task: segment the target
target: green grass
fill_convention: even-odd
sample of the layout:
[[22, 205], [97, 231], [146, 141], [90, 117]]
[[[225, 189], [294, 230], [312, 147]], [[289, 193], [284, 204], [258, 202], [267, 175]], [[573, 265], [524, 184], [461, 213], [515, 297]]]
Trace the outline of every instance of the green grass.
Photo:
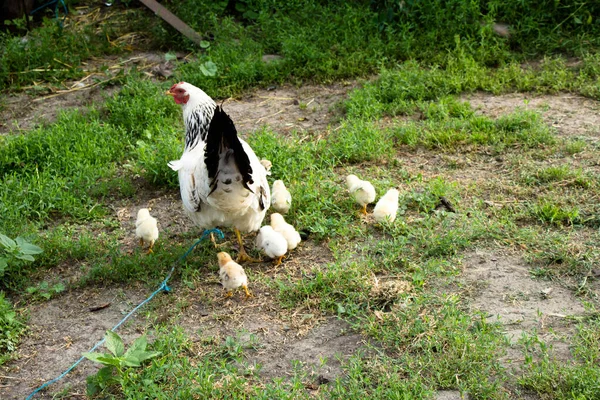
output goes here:
[[[461, 291], [462, 257], [478, 249], [518, 251], [529, 263], [534, 278], [559, 280], [592, 306], [598, 301], [588, 278], [599, 261], [598, 175], [594, 164], [600, 149], [586, 138], [560, 138], [537, 111], [525, 108], [497, 117], [484, 116], [458, 96], [479, 91], [496, 94], [516, 92], [549, 93], [567, 91], [600, 100], [600, 58], [594, 51], [599, 33], [592, 3], [530, 5], [515, 1], [407, 2], [401, 9], [396, 2], [357, 2], [340, 6], [305, 0], [289, 3], [239, 1], [236, 11], [226, 9], [226, 2], [165, 2], [206, 38], [205, 48], [198, 49], [138, 9], [126, 11], [141, 18], [135, 26], [151, 30], [162, 50], [191, 49], [190, 62], [177, 64], [173, 78], [161, 85], [134, 71], [118, 79], [123, 88], [104, 103], [81, 112], [63, 111], [55, 122], [30, 130], [0, 137], [0, 232], [11, 236], [24, 235], [45, 250], [30, 267], [8, 276], [1, 286], [10, 296], [28, 301], [60, 300], [63, 292], [119, 284], [154, 289], [200, 233], [163, 231], [151, 258], [137, 249], [127, 253], [121, 243], [132, 235], [114, 215], [115, 207], [136, 207], [148, 190], [177, 195], [177, 177], [166, 163], [180, 155], [183, 135], [179, 108], [162, 92], [175, 80], [189, 80], [217, 99], [240, 94], [249, 88], [281, 83], [328, 82], [379, 73], [352, 92], [340, 107], [345, 113], [338, 126], [313, 136], [292, 132], [283, 136], [266, 127], [247, 137], [256, 154], [273, 161], [271, 180], [282, 179], [293, 193], [293, 207], [285, 219], [308, 236], [308, 246], [325, 249], [329, 256], [305, 262], [291, 273], [270, 274], [259, 268], [247, 268], [253, 287], [273, 293], [269, 305], [283, 314], [309, 309], [314, 315], [344, 318], [373, 345], [369, 355], [357, 354], [342, 363], [344, 374], [310, 395], [305, 384], [313, 379], [299, 364], [289, 379], [261, 380], [260, 366], [249, 363], [262, 344], [257, 339], [245, 340], [239, 335], [190, 337], [176, 320], [155, 328], [152, 349], [162, 353], [143, 368], [124, 369], [119, 385], [106, 387], [102, 395], [123, 398], [241, 398], [432, 398], [439, 389], [457, 390], [476, 399], [508, 399], [527, 389], [549, 398], [595, 398], [598, 354], [598, 324], [595, 315], [576, 324], [572, 362], [556, 361], [541, 338], [533, 337], [524, 343], [525, 367], [516, 378], [499, 363], [508, 346], [502, 326], [469, 309], [467, 296]], [[39, 80], [54, 86], [64, 79], [84, 76], [79, 62], [92, 56], [124, 52], [108, 43], [97, 27], [60, 29], [47, 20], [25, 40], [1, 36], [0, 87], [15, 90]], [[343, 178], [351, 172], [373, 182], [379, 194], [392, 187], [400, 188], [399, 217], [394, 224], [367, 224], [357, 217], [357, 205], [348, 197]], [[204, 243], [179, 265], [172, 280], [183, 283], [175, 308], [181, 310], [199, 298], [213, 306], [217, 301], [205, 286], [216, 280], [217, 267], [212, 244]], [[0, 321], [4, 324], [0, 344], [12, 351], [25, 328], [3, 296], [0, 300]], [[512, 36], [504, 39], [492, 33], [492, 23], [510, 21]], [[402, 291], [376, 291], [376, 278], [382, 284], [396, 280], [406, 285]], [[78, 278], [47, 275], [67, 265]], [[521, 63], [531, 55], [545, 56], [534, 67]], [[214, 76], [199, 67], [210, 61], [218, 67]], [[440, 207], [442, 197], [454, 205], [456, 214]], [[580, 56], [577, 66], [569, 66], [564, 54]], [[284, 58], [265, 64], [264, 54], [278, 54]], [[108, 25], [102, 27], [114, 38], [119, 33]]]
[[14, 310], [12, 305], [5, 297], [5, 293], [0, 290], [0, 349], [1, 353], [0, 358], [0, 366], [9, 360], [10, 360], [20, 341], [20, 337], [26, 332], [26, 326], [20, 315]]

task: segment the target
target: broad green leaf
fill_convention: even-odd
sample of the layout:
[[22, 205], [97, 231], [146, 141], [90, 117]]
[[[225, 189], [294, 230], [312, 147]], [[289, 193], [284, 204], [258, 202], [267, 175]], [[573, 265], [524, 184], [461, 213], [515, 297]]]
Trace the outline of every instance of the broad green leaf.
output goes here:
[[128, 358], [138, 352], [144, 352], [146, 348], [147, 344], [147, 339], [145, 335], [143, 335], [134, 341], [128, 349], [124, 355], [124, 358]]
[[165, 52], [165, 60], [168, 61], [172, 61], [177, 59], [177, 58], [176, 54], [171, 52], [167, 52], [166, 54]]
[[17, 238], [16, 239], [18, 245], [19, 245], [20, 249], [23, 254], [39, 254], [43, 252], [43, 249], [26, 241], [19, 237]]
[[97, 361], [105, 365], [111, 365], [116, 367], [120, 367], [123, 360], [117, 357], [114, 357], [110, 355], [106, 355], [102, 357], [98, 357]]
[[0, 244], [7, 248], [12, 249], [16, 247], [16, 242], [7, 236], [3, 234], [0, 233]]
[[35, 260], [31, 255], [27, 254], [18, 254], [14, 256], [16, 257], [15, 258], [28, 261], [35, 261]]
[[140, 367], [140, 361], [130, 356], [129, 358], [125, 358], [121, 360], [123, 365], [131, 367]]
[[200, 65], [200, 69], [202, 73], [206, 76], [215, 76], [217, 72], [217, 65], [211, 61], [208, 61]]
[[125, 351], [123, 342], [121, 338], [114, 332], [109, 330], [106, 335], [106, 347], [117, 357], [122, 357]]
[[92, 361], [97, 362], [101, 362], [97, 360], [102, 357], [105, 357], [105, 354], [94, 352], [86, 352], [82, 354], [82, 356]]
[[200, 47], [204, 49], [208, 48], [209, 46], [210, 48], [210, 42], [203, 40], [201, 41], [200, 42]]
[[144, 362], [144, 361], [158, 356], [162, 354], [161, 352], [157, 351], [143, 351], [145, 352], [135, 354], [139, 361], [140, 362]]
[[4, 258], [0, 257], [0, 276], [2, 276], [3, 275], [5, 271], [8, 266], [8, 262], [6, 258]]

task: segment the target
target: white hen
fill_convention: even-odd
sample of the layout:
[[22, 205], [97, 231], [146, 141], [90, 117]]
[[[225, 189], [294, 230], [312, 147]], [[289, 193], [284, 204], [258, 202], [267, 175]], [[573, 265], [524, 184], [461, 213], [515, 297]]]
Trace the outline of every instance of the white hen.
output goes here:
[[232, 296], [232, 291], [240, 287], [244, 289], [247, 298], [252, 296], [248, 290], [248, 281], [247, 276], [242, 266], [235, 262], [227, 252], [219, 252], [217, 255], [219, 266], [219, 275], [222, 285], [227, 291], [226, 297]]
[[391, 188], [387, 191], [383, 197], [379, 200], [375, 206], [373, 213], [374, 218], [378, 222], [382, 222], [387, 221], [391, 223], [395, 221], [398, 208], [399, 190]]
[[375, 201], [376, 193], [374, 186], [368, 181], [361, 180], [355, 175], [351, 174], [346, 177], [346, 184], [349, 192], [354, 198], [357, 203], [362, 206], [361, 212], [364, 214], [367, 214], [367, 205]]
[[277, 213], [273, 213], [270, 217], [270, 224], [274, 231], [279, 233], [286, 239], [288, 246], [288, 250], [292, 250], [296, 248], [301, 241], [300, 235], [292, 225], [286, 222], [284, 218], [281, 214]]
[[153, 247], [155, 242], [159, 236], [159, 232], [156, 219], [150, 215], [148, 208], [143, 208], [138, 211], [137, 215], [136, 226], [136, 237], [140, 239], [140, 245], [143, 246], [145, 242], [149, 244], [148, 254], [153, 252]]
[[277, 232], [269, 225], [261, 227], [255, 241], [256, 247], [260, 248], [269, 257], [275, 260], [275, 266], [280, 265], [288, 249], [288, 245], [286, 240], [281, 234]]
[[184, 122], [186, 131], [184, 152], [180, 159], [169, 163], [170, 168], [178, 172], [181, 196], [185, 211], [198, 226], [204, 229], [219, 227], [233, 227], [240, 246], [238, 261], [246, 261], [250, 259], [245, 251], [240, 232], [251, 232], [259, 229], [270, 204], [270, 192], [265, 168], [248, 144], [237, 136], [235, 125], [229, 116], [202, 90], [188, 83], [181, 82], [172, 86], [167, 93], [173, 97], [176, 103], [182, 105]]
[[288, 212], [291, 206], [292, 198], [290, 193], [282, 180], [275, 180], [272, 187], [271, 206], [278, 212], [284, 214]]

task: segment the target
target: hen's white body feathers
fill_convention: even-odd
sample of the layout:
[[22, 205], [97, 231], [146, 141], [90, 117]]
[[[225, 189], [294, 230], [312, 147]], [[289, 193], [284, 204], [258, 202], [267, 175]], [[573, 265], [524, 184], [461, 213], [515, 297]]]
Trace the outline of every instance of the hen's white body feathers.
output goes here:
[[178, 173], [181, 196], [185, 212], [200, 228], [207, 229], [217, 227], [233, 227], [244, 232], [255, 231], [259, 229], [270, 203], [270, 193], [267, 177], [267, 172], [249, 145], [238, 136], [241, 147], [248, 158], [251, 171], [250, 176], [252, 181], [245, 185], [243, 175], [239, 170], [232, 152], [220, 145], [217, 173], [211, 179], [207, 165], [207, 136], [212, 119], [215, 115], [216, 103], [200, 89], [188, 83], [181, 83], [176, 86], [186, 90], [189, 95], [187, 102], [183, 104], [183, 116], [186, 127], [186, 141], [184, 152], [179, 160], [171, 161], [168, 165]]
[[277, 180], [273, 182], [273, 185], [271, 194], [272, 198], [271, 205], [278, 213], [286, 214], [289, 210], [291, 206], [292, 198], [290, 193], [286, 187], [282, 180]]
[[379, 200], [375, 206], [373, 213], [374, 218], [378, 222], [382, 222], [386, 221], [393, 222], [396, 218], [398, 207], [399, 191], [396, 189], [389, 189], [383, 197]]

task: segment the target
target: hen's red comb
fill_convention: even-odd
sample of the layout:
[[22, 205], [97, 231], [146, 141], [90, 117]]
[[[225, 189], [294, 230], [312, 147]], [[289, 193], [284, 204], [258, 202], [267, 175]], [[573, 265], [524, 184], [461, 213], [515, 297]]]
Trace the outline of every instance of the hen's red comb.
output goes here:
[[177, 83], [172, 86], [170, 90], [171, 91], [172, 91], [178, 86], [184, 83], [183, 81], [178, 83]]

